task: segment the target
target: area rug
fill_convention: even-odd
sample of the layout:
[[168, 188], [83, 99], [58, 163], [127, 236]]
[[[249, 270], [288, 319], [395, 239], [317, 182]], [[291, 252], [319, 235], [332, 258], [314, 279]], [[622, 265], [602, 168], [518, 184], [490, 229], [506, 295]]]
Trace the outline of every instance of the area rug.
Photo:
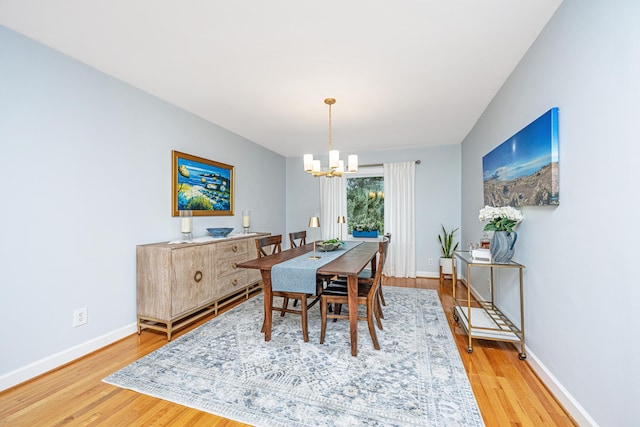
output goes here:
[[259, 426], [482, 426], [483, 422], [436, 291], [393, 287], [385, 287], [384, 330], [377, 330], [381, 350], [373, 349], [366, 322], [358, 322], [359, 352], [357, 358], [350, 355], [349, 321], [328, 322], [324, 345], [319, 345], [320, 313], [316, 306], [309, 313], [309, 343], [302, 340], [300, 317], [296, 315], [274, 316], [271, 342], [265, 342], [260, 331], [263, 309], [262, 296], [253, 298], [182, 336], [104, 379], [108, 383], [248, 424]]

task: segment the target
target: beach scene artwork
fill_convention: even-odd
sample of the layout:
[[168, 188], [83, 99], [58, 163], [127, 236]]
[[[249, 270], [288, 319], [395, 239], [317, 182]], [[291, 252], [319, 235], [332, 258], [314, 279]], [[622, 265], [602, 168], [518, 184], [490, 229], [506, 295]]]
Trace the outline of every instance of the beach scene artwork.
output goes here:
[[233, 215], [233, 167], [228, 165], [200, 158], [182, 153], [174, 152], [174, 215], [177, 215], [179, 211], [188, 210], [192, 211], [193, 215]]
[[558, 108], [555, 106], [483, 157], [483, 172], [484, 204], [490, 206], [510, 206], [515, 207], [528, 206], [559, 205], [558, 164]]

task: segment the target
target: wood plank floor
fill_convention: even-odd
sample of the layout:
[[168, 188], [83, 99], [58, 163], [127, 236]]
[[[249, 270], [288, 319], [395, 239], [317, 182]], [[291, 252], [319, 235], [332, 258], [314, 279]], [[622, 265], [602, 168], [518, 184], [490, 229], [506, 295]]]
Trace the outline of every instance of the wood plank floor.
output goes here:
[[[89, 355], [37, 378], [0, 393], [0, 426], [61, 426], [65, 425], [148, 426], [240, 426], [245, 425], [230, 420], [103, 383], [102, 378], [160, 347], [166, 343], [166, 336], [152, 331], [145, 331], [139, 336], [135, 334]], [[518, 360], [518, 350], [511, 344], [485, 341], [474, 341], [474, 352], [468, 355], [466, 336], [451, 317], [451, 280], [440, 291], [440, 296], [485, 423], [489, 426], [572, 426], [576, 425], [525, 362]], [[385, 279], [385, 286], [397, 286], [439, 289], [438, 279], [413, 279]], [[210, 318], [175, 333], [177, 337]]]

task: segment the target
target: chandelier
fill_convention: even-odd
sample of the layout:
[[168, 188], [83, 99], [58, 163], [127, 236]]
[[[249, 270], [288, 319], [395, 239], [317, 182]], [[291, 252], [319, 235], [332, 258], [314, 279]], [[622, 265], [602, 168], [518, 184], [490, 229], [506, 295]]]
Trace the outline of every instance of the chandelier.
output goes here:
[[355, 173], [358, 169], [358, 155], [348, 155], [348, 165], [346, 171], [345, 168], [344, 161], [339, 158], [339, 151], [332, 148], [332, 118], [331, 111], [332, 105], [337, 101], [333, 98], [328, 98], [323, 101], [329, 106], [329, 137], [328, 141], [329, 151], [329, 164], [327, 169], [322, 168], [320, 160], [314, 160], [313, 154], [306, 154], [303, 156], [304, 170], [315, 177], [319, 177], [321, 176], [328, 177], [341, 176], [346, 173]]

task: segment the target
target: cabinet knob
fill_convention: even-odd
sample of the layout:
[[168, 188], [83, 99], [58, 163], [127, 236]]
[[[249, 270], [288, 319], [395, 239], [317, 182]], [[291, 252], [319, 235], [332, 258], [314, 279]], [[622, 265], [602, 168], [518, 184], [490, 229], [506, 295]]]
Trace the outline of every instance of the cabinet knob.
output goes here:
[[232, 245], [232, 250], [233, 252], [237, 252], [238, 248], [235, 244], [233, 247]]
[[231, 283], [234, 287], [235, 286], [238, 284], [238, 279], [233, 279]]
[[194, 281], [197, 283], [201, 281], [203, 277], [203, 273], [200, 271], [196, 271], [195, 275], [194, 276]]
[[233, 269], [237, 269], [237, 264], [235, 261], [233, 264], [232, 262], [232, 267]]

